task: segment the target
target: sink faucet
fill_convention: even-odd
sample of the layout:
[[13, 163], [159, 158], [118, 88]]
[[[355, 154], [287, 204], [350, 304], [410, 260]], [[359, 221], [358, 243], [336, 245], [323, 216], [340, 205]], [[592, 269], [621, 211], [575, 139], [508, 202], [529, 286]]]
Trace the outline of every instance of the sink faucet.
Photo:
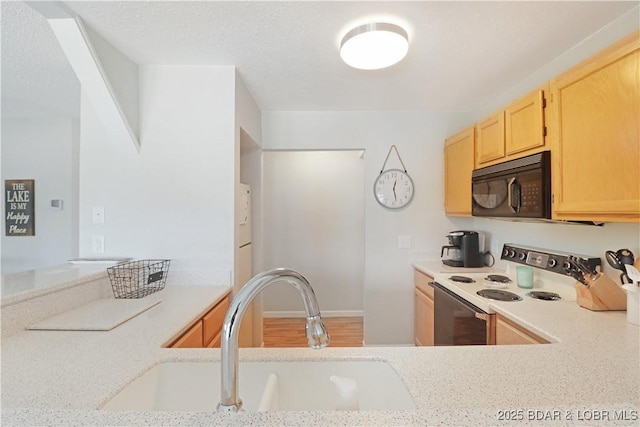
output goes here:
[[326, 347], [329, 342], [329, 336], [320, 315], [318, 304], [312, 287], [304, 277], [294, 270], [283, 268], [278, 268], [258, 274], [245, 284], [232, 301], [225, 317], [222, 329], [221, 346], [221, 400], [217, 407], [217, 412], [236, 412], [240, 410], [242, 403], [238, 396], [238, 335], [243, 316], [256, 295], [273, 283], [287, 283], [293, 286], [298, 292], [303, 301], [307, 319], [306, 326], [306, 332], [309, 348], [318, 349]]

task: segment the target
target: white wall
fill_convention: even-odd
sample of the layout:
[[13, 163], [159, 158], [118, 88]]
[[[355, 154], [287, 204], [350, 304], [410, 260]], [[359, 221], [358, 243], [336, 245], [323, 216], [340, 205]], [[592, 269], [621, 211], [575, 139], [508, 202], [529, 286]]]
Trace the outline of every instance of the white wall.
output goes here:
[[89, 38], [94, 51], [98, 57], [102, 70], [105, 74], [111, 89], [117, 98], [117, 103], [125, 117], [133, 133], [138, 137], [139, 129], [139, 115], [140, 111], [139, 98], [139, 83], [138, 85], [139, 72], [138, 65], [132, 61], [97, 33], [89, 26], [83, 26]]
[[[408, 344], [413, 342], [413, 285], [411, 261], [421, 259], [438, 259], [440, 246], [446, 243], [445, 235], [458, 227], [453, 220], [446, 218], [443, 211], [443, 140], [471, 119], [469, 115], [458, 113], [403, 111], [353, 111], [349, 112], [263, 112], [263, 149], [365, 149], [364, 188], [360, 189], [364, 200], [365, 247], [364, 294], [365, 342], [369, 345], [380, 344]], [[382, 208], [373, 197], [373, 183], [392, 144], [396, 144], [416, 187], [416, 194], [411, 204], [403, 210], [394, 211]], [[409, 235], [412, 239], [412, 249], [398, 249], [397, 240], [399, 235]], [[400, 167], [398, 160], [392, 155], [386, 167]]]
[[[235, 162], [234, 129], [235, 67], [197, 66], [141, 66], [140, 71], [140, 131], [141, 149], [139, 154], [120, 154], [115, 151], [86, 97], [82, 97], [80, 171], [80, 251], [82, 256], [96, 256], [91, 251], [92, 235], [105, 236], [105, 256], [130, 256], [136, 258], [169, 258], [173, 260], [169, 276], [170, 282], [178, 284], [230, 284], [234, 253], [234, 168]], [[92, 224], [92, 206], [105, 206], [105, 224]]]
[[492, 252], [499, 258], [503, 243], [517, 243], [523, 245], [592, 256], [600, 257], [606, 274], [617, 280], [620, 273], [609, 266], [605, 259], [605, 251], [626, 248], [630, 249], [636, 257], [640, 257], [640, 224], [608, 223], [601, 226], [511, 222], [496, 220], [477, 218], [468, 221], [470, 228], [485, 233], [488, 237], [494, 250]]
[[[63, 263], [77, 256], [78, 252], [77, 242], [78, 224], [76, 212], [78, 200], [77, 176], [78, 172], [78, 160], [76, 156], [79, 141], [77, 120], [69, 119], [14, 119], [2, 118], [2, 189], [6, 179], [35, 179], [35, 236], [19, 237], [14, 236], [6, 237], [4, 227], [6, 221], [2, 220], [2, 273], [6, 274]], [[63, 210], [54, 210], [50, 208], [50, 199], [63, 199]], [[4, 211], [4, 196], [2, 200]]]
[[[264, 153], [264, 216], [266, 227], [264, 231], [265, 248], [264, 257], [265, 268], [289, 267], [302, 273], [312, 285], [323, 313], [362, 315], [365, 253], [364, 189], [364, 160], [361, 156], [362, 151], [272, 151]], [[287, 286], [282, 286], [264, 293], [264, 311], [286, 315], [290, 312], [303, 312], [304, 307], [297, 293]]]

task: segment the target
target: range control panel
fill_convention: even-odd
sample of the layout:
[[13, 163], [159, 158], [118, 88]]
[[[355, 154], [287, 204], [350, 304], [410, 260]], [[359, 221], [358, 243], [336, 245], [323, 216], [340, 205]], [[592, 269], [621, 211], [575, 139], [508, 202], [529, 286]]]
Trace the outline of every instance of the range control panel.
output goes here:
[[513, 244], [504, 244], [502, 252], [501, 259], [550, 271], [559, 274], [568, 275], [571, 268], [572, 259], [578, 258], [583, 264], [588, 266], [595, 270], [597, 266], [601, 266], [601, 259], [597, 257], [560, 252], [544, 249], [521, 246]]

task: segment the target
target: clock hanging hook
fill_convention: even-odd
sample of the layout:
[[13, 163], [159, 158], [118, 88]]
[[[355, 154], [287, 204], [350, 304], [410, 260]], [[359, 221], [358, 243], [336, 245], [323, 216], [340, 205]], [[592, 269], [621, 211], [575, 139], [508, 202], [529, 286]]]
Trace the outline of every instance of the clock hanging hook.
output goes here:
[[384, 161], [383, 165], [381, 169], [380, 174], [384, 173], [383, 172], [392, 150], [395, 150], [397, 156], [402, 166], [405, 173], [407, 173], [407, 169], [402, 160], [398, 150], [395, 144], [393, 144], [390, 148]]

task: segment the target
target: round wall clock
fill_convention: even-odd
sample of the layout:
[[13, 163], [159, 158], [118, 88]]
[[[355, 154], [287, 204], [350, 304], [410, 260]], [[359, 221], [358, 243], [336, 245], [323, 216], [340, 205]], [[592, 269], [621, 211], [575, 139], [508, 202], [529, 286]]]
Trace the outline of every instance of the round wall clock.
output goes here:
[[375, 181], [373, 189], [376, 200], [384, 207], [392, 209], [396, 209], [404, 207], [412, 200], [414, 193], [414, 186], [411, 178], [406, 171], [398, 169], [390, 169], [381, 172]]

